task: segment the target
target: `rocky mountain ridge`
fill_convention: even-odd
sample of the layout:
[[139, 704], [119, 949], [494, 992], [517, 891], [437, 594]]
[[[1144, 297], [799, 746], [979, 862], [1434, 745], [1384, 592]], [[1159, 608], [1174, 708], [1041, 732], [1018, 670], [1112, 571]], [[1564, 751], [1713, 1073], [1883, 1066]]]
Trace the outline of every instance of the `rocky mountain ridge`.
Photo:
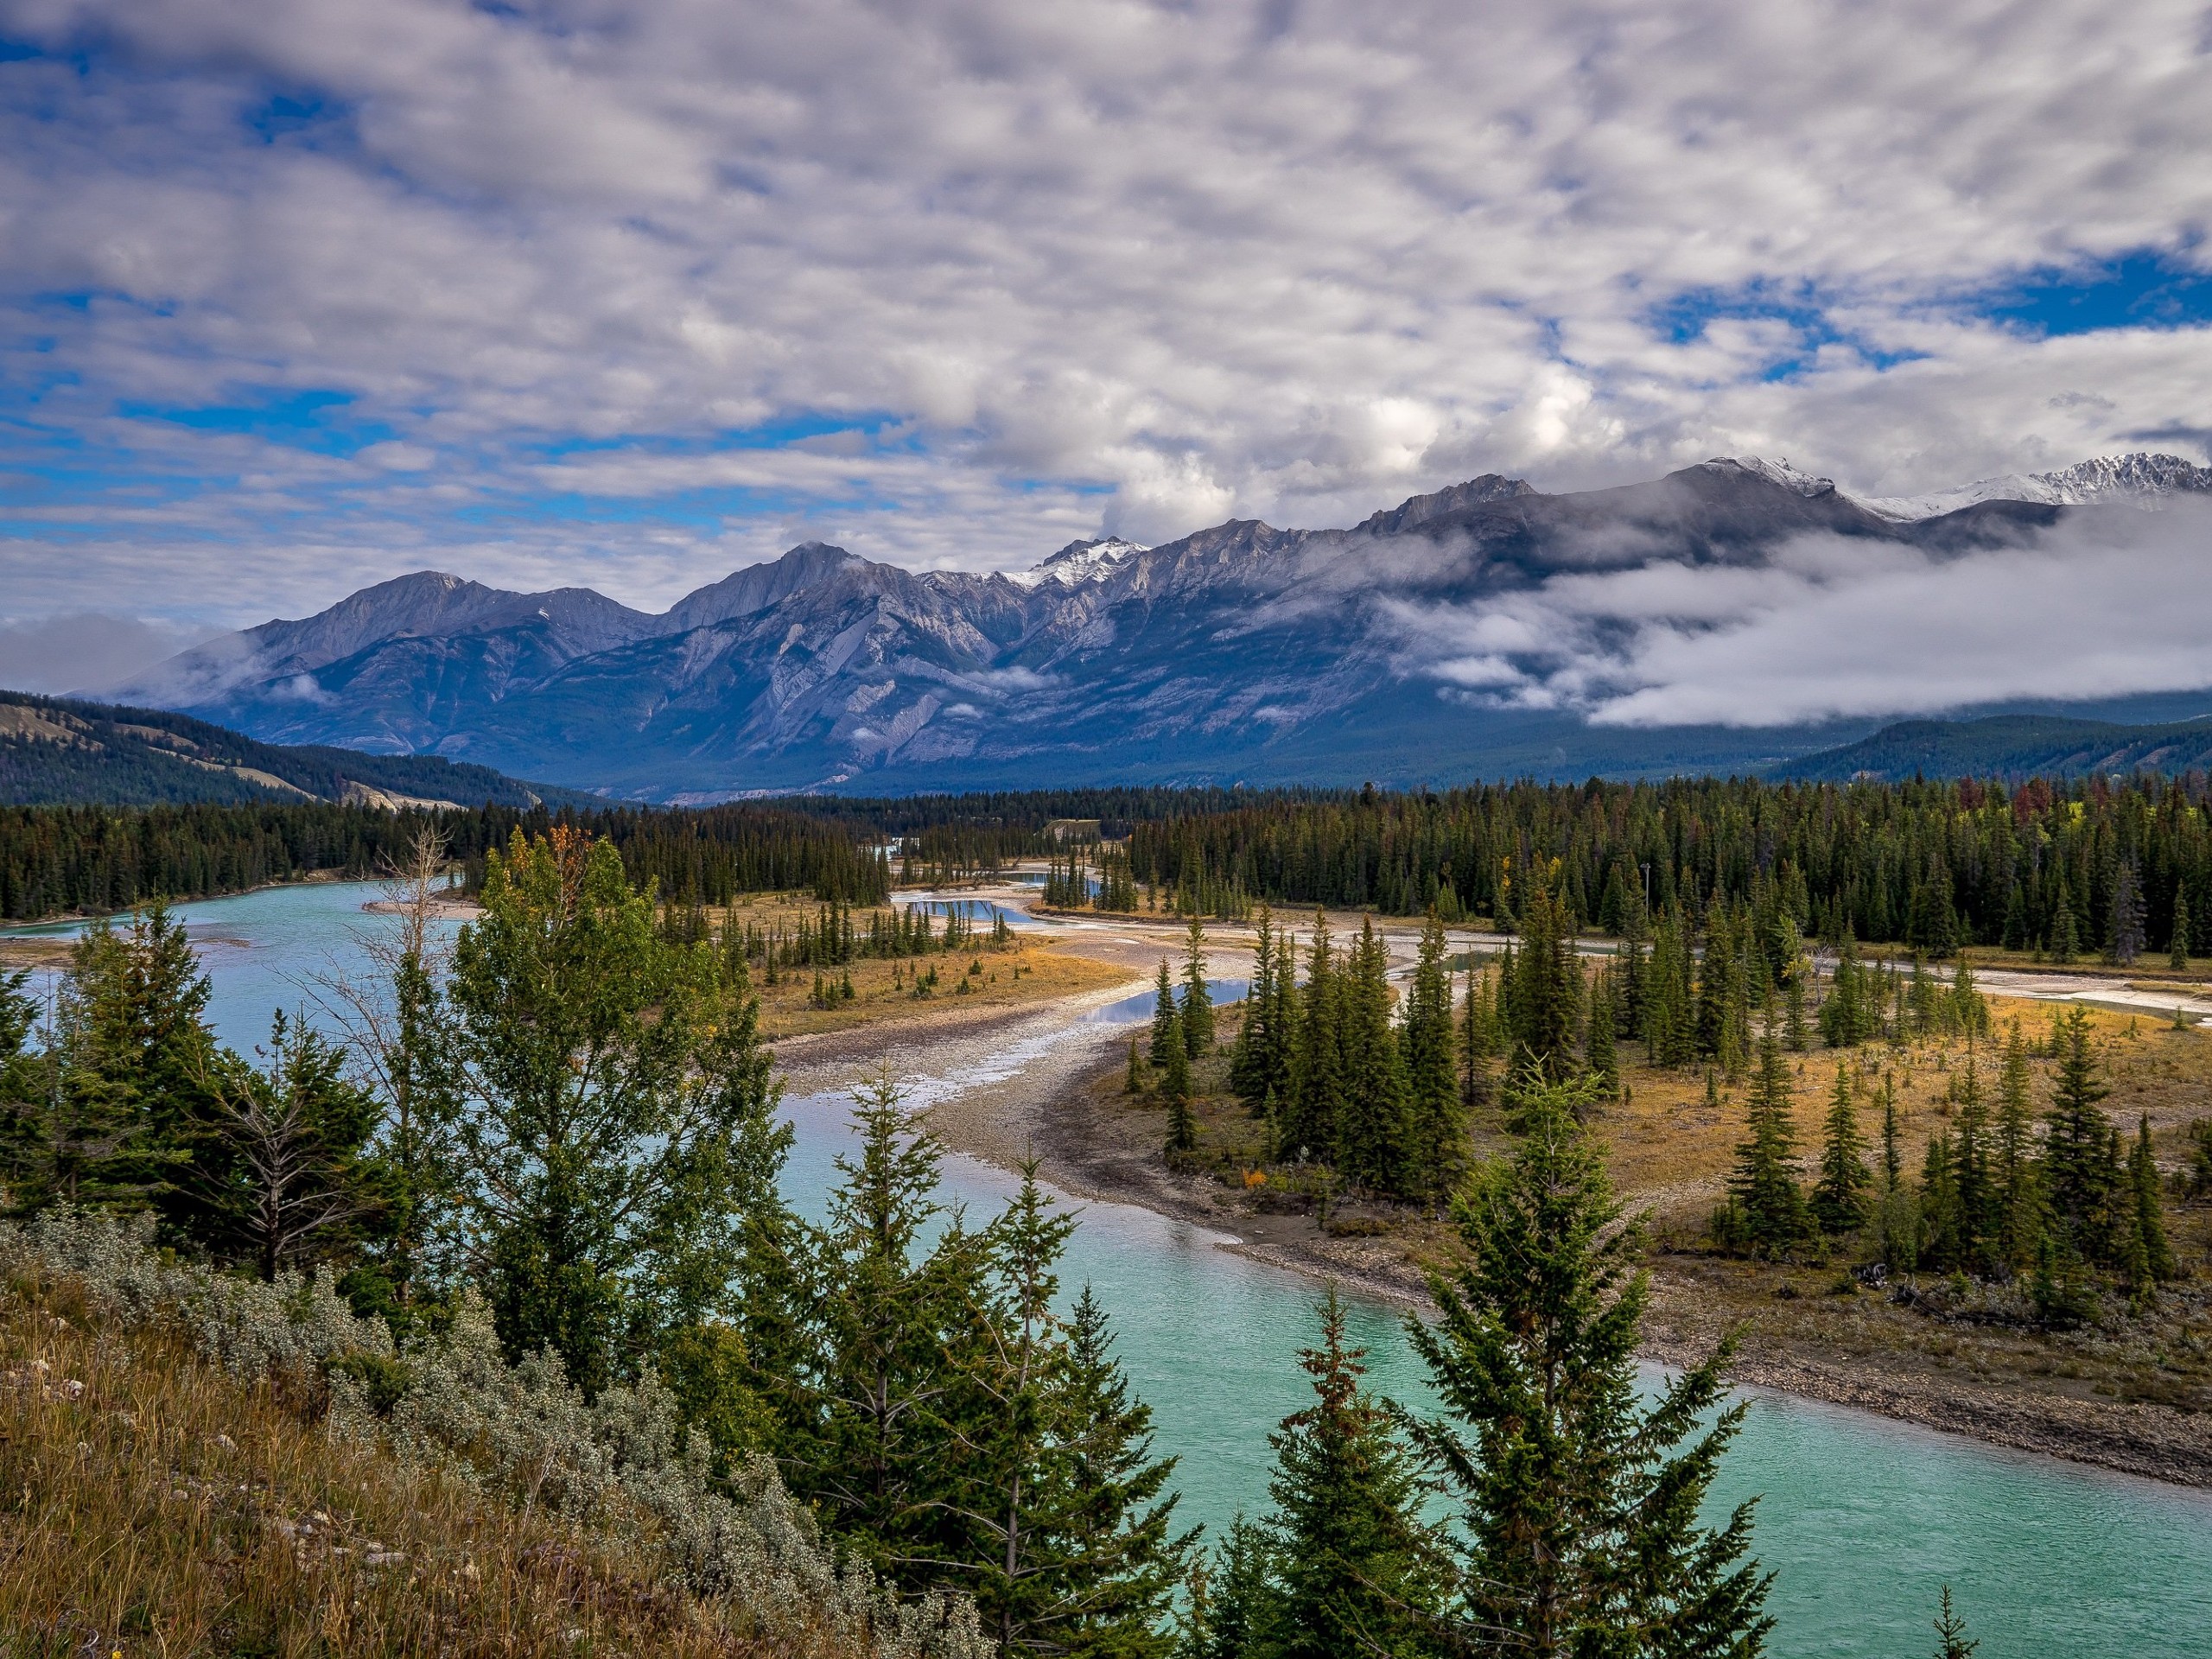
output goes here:
[[[1149, 549], [1110, 538], [1073, 543], [1020, 575], [907, 570], [814, 542], [696, 591], [656, 618], [581, 588], [512, 594], [427, 571], [365, 589], [312, 619], [266, 624], [176, 658], [124, 690], [132, 700], [184, 709], [270, 741], [449, 757], [631, 798], [687, 801], [786, 789], [963, 787], [1035, 781], [1412, 781], [1555, 766], [1619, 770], [1624, 758], [1681, 768], [1760, 765], [1863, 733], [1590, 734], [1571, 714], [1501, 705], [1439, 682], [1406, 622], [1576, 575], [1631, 570], [1653, 563], [1758, 567], [1792, 539], [1816, 534], [1953, 550], [2019, 543], [2077, 508], [2068, 502], [1996, 496], [1910, 517], [1776, 461], [1719, 458], [1640, 485], [1554, 495], [1494, 474], [1413, 499], [1348, 529], [1307, 531], [1236, 519]], [[2169, 457], [2126, 457], [2069, 470], [2069, 487], [2094, 503], [2200, 488], [2212, 473]]]

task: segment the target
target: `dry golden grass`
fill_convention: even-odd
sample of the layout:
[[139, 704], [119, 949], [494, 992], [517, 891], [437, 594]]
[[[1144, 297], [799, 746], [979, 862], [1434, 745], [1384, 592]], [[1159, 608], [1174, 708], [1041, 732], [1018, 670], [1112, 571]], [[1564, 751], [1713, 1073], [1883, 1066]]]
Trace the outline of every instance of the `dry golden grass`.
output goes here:
[[[976, 1010], [1037, 1003], [1122, 984], [1129, 970], [1018, 935], [1010, 949], [995, 949], [986, 939], [962, 950], [891, 961], [867, 957], [823, 973], [831, 982], [849, 976], [854, 998], [826, 1009], [811, 1003], [816, 971], [810, 967], [779, 969], [774, 984], [756, 969], [753, 983], [760, 998], [760, 1029], [770, 1039], [856, 1028], [885, 1021], [923, 1018], [950, 1010]], [[938, 983], [926, 998], [912, 994], [916, 979], [935, 969]], [[741, 918], [766, 925], [740, 909]]]
[[32, 1291], [0, 1306], [0, 1650], [13, 1656], [203, 1655], [703, 1656], [832, 1655], [825, 1643], [766, 1643], [739, 1635], [605, 1542], [550, 1520], [518, 1515], [457, 1483], [331, 1439], [311, 1417], [315, 1402], [236, 1384], [168, 1338], [87, 1328], [80, 1305], [65, 1292]]

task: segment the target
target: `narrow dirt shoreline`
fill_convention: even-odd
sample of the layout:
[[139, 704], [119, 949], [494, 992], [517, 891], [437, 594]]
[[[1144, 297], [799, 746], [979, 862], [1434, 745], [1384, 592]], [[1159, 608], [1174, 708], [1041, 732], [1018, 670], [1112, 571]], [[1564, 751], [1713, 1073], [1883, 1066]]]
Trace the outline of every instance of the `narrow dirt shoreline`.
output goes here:
[[[1034, 1158], [1043, 1179], [1073, 1198], [1132, 1204], [1224, 1235], [1224, 1249], [1413, 1310], [1431, 1305], [1421, 1275], [1384, 1242], [1323, 1236], [1306, 1217], [1245, 1214], [1216, 1182], [1174, 1175], [1159, 1160], [1147, 1127], [1093, 1111], [1090, 1088], [1120, 1067], [1127, 1027], [1083, 1026], [1081, 1015], [1146, 988], [1134, 978], [1129, 984], [1033, 1008], [933, 1014], [853, 1031], [786, 1039], [774, 1046], [792, 1094], [814, 1095], [847, 1088], [884, 1065], [899, 1075], [949, 1077], [1021, 1040], [1043, 1044], [1039, 1058], [1012, 1073], [956, 1092], [930, 1108], [930, 1125], [946, 1148], [1007, 1169]], [[2212, 1423], [2161, 1406], [2006, 1393], [1850, 1355], [1760, 1351], [1755, 1343], [1738, 1357], [1731, 1373], [1739, 1382], [1858, 1409], [2006, 1447], [2188, 1487], [2212, 1490]], [[1660, 1261], [1654, 1267], [1655, 1304], [1643, 1351], [1655, 1362], [1678, 1366], [1703, 1357], [1721, 1333], [1717, 1324]]]

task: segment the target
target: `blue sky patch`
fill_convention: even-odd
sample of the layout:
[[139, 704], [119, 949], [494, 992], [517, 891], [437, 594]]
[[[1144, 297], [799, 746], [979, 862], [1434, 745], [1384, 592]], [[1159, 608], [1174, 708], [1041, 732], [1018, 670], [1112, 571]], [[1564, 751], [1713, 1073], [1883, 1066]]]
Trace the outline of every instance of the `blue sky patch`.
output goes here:
[[2141, 250], [2101, 264], [2067, 269], [2046, 268], [1985, 296], [1977, 308], [1982, 315], [2044, 337], [2127, 327], [2183, 327], [2212, 322], [2212, 275], [2187, 264], [2169, 253]]
[[1763, 365], [1758, 378], [1769, 382], [1788, 380], [1809, 367], [1823, 346], [1847, 345], [1873, 367], [1885, 370], [1923, 355], [1919, 353], [1883, 349], [1853, 330], [1836, 325], [1830, 315], [1831, 301], [1811, 285], [1761, 280], [1732, 289], [1706, 288], [1689, 289], [1654, 303], [1644, 314], [1647, 326], [1674, 344], [1688, 345], [1703, 337], [1712, 322], [1726, 320], [1777, 321], [1786, 323], [1795, 337], [1789, 345]]

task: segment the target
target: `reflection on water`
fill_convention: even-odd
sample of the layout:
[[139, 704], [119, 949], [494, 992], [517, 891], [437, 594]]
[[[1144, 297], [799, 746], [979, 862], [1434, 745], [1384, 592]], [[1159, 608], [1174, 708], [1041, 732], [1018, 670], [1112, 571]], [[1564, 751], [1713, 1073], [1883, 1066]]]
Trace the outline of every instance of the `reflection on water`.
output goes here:
[[[2212, 1650], [2212, 1499], [2026, 1456], [1779, 1395], [1755, 1395], [1745, 1431], [1723, 1469], [1718, 1505], [1760, 1494], [1756, 1548], [1777, 1579], [1776, 1654], [1891, 1659], [1928, 1651], [1937, 1587], [1950, 1583], [1987, 1659], [2164, 1659]], [[1314, 1285], [1221, 1249], [1221, 1236], [1130, 1205], [1086, 1205], [1061, 1277], [1068, 1295], [1090, 1282], [1115, 1317], [1122, 1359], [1154, 1413], [1159, 1450], [1177, 1453], [1185, 1515], [1217, 1533], [1234, 1512], [1265, 1508], [1268, 1429], [1306, 1401], [1294, 1353], [1313, 1338]], [[310, 976], [348, 957], [372, 886], [327, 883], [181, 906], [215, 986], [211, 1014], [223, 1040], [243, 1046], [265, 1038], [270, 1010], [303, 1003]], [[846, 1100], [814, 1095], [785, 1103], [798, 1136], [785, 1183], [795, 1205], [817, 1217], [836, 1178], [831, 1160], [849, 1143]], [[1350, 1311], [1354, 1338], [1369, 1345], [1373, 1386], [1419, 1408], [1426, 1395], [1393, 1310], [1355, 1300]], [[912, 1079], [918, 1104], [1042, 1064], [1077, 1035], [1066, 1030], [1025, 1037], [960, 1075]], [[1005, 1172], [956, 1156], [946, 1161], [950, 1196], [980, 1215], [995, 1211], [1013, 1188]], [[1150, 1017], [1147, 991], [1096, 1012], [1091, 1020], [1135, 1024]], [[1242, 981], [1211, 982], [1217, 1001], [1243, 995]]]

